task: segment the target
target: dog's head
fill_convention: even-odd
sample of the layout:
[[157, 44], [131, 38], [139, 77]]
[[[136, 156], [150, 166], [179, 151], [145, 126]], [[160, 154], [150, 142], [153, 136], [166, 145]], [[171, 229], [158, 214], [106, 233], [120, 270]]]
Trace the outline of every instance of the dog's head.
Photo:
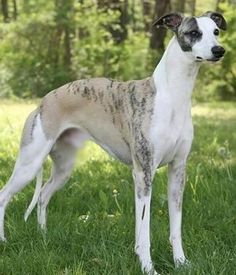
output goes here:
[[174, 31], [181, 49], [185, 52], [192, 58], [197, 61], [217, 61], [221, 59], [225, 53], [225, 49], [221, 46], [217, 40], [221, 30], [227, 30], [227, 25], [226, 21], [223, 16], [219, 13], [215, 12], [207, 12], [199, 17], [185, 17], [178, 13], [171, 13], [164, 16], [155, 21], [153, 25], [158, 27], [160, 26], [164, 26]]

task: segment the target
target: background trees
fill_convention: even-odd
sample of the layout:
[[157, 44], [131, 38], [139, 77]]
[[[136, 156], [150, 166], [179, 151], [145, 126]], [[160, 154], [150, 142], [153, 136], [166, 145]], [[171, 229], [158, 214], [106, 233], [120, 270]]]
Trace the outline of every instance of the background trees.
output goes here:
[[207, 67], [207, 78], [203, 67], [196, 95], [197, 99], [204, 100], [213, 97], [228, 99], [236, 96], [236, 58], [234, 53], [236, 46], [236, 35], [234, 31], [236, 26], [236, 17], [234, 13], [236, 6], [236, 0], [225, 1], [222, 5], [219, 0], [213, 0], [206, 2], [202, 0], [102, 0], [40, 0], [36, 1], [30, 0], [1, 0], [0, 47], [0, 96], [38, 97], [43, 95], [54, 88], [74, 79], [98, 76], [106, 76], [125, 80], [145, 77], [151, 74], [162, 53], [170, 35], [166, 29], [153, 29], [151, 25], [154, 19], [170, 11], [177, 11], [189, 14], [200, 14], [208, 10], [219, 10], [225, 13], [229, 24], [229, 30], [222, 38], [227, 49], [227, 54], [221, 66]]

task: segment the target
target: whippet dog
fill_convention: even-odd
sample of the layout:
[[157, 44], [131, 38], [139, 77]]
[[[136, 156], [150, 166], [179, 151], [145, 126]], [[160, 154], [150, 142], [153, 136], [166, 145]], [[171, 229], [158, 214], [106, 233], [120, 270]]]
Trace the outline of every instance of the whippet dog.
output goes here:
[[[154, 22], [154, 26], [164, 26], [172, 30], [175, 35], [171, 40], [162, 58], [151, 77], [141, 80], [136, 80], [125, 82], [120, 82], [104, 78], [85, 79], [72, 82], [50, 92], [42, 100], [40, 106], [29, 115], [24, 126], [19, 154], [12, 174], [8, 182], [0, 192], [0, 238], [5, 241], [4, 230], [4, 218], [5, 210], [11, 198], [37, 176], [36, 189], [33, 199], [25, 215], [25, 220], [38, 202], [38, 222], [42, 229], [46, 229], [46, 208], [53, 194], [63, 186], [71, 173], [77, 149], [87, 140], [91, 140], [97, 143], [110, 154], [132, 167], [135, 189], [136, 226], [135, 235], [135, 251], [139, 258], [143, 272], [150, 274], [157, 274], [152, 263], [150, 252], [150, 239], [149, 228], [152, 181], [157, 168], [168, 164], [169, 174], [168, 196], [170, 223], [170, 241], [172, 245], [174, 261], [177, 266], [186, 262], [182, 246], [181, 231], [182, 207], [182, 200], [185, 183], [185, 172], [186, 162], [193, 139], [193, 129], [191, 115], [191, 96], [194, 84], [200, 65], [204, 61], [219, 61], [223, 56], [225, 51], [218, 42], [219, 29], [226, 30], [226, 22], [221, 14], [214, 12], [208, 12], [199, 17], [185, 17], [177, 13], [167, 14]], [[49, 154], [52, 159], [53, 163], [51, 179], [42, 187], [42, 166], [45, 159]]]

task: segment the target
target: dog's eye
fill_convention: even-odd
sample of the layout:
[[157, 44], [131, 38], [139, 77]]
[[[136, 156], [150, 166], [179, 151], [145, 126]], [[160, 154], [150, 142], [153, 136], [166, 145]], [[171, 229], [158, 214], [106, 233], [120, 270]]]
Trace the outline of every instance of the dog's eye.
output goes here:
[[192, 36], [190, 37], [195, 37], [196, 38], [201, 36], [201, 33], [197, 31], [191, 31], [189, 34]]
[[217, 29], [214, 30], [214, 35], [218, 36], [219, 34], [219, 30]]

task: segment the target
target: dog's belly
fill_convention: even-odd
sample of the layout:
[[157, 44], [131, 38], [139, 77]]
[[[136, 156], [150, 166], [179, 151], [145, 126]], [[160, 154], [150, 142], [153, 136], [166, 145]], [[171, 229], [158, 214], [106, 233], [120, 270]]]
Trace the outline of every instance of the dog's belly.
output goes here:
[[125, 163], [126, 164], [131, 164], [132, 160], [130, 151], [129, 146], [126, 142], [126, 141], [119, 132], [119, 131], [114, 128], [107, 128], [111, 130], [109, 131], [101, 130], [97, 129], [95, 132], [92, 128], [89, 132], [92, 138], [92, 140], [100, 146], [108, 153], [113, 157]]
[[124, 135], [120, 132], [120, 130], [115, 127], [105, 115], [103, 119], [93, 117], [95, 119], [84, 122], [80, 122], [79, 126], [86, 130], [86, 131], [90, 137], [90, 139], [100, 146], [108, 153], [113, 157], [129, 165], [132, 163], [132, 159], [129, 144], [127, 140]]
[[93, 141], [101, 147], [109, 154], [113, 157], [129, 165], [132, 163], [132, 160], [128, 144], [125, 143], [124, 139], [117, 139], [117, 136], [115, 137], [116, 141], [115, 143], [103, 143], [107, 140], [109, 139], [105, 137], [104, 133], [98, 137], [98, 133], [95, 134], [91, 132], [90, 133], [84, 130], [80, 127], [75, 127], [77, 128], [70, 128], [66, 130], [61, 134], [59, 138], [65, 142], [70, 144], [74, 147], [80, 149], [82, 144], [83, 146], [84, 141], [88, 140], [92, 140]]
[[128, 165], [130, 165], [132, 164], [132, 160], [130, 152], [128, 148], [125, 148], [125, 146], [121, 148], [122, 147], [117, 148], [113, 143], [111, 146], [99, 143], [98, 143], [101, 147], [113, 157], [124, 163]]
[[[113, 157], [121, 161], [126, 164], [130, 165], [132, 162], [131, 154], [130, 151], [129, 146], [124, 139], [117, 130], [114, 129], [113, 134], [112, 136], [110, 132], [102, 131], [104, 132], [95, 131], [97, 132], [89, 131], [89, 132], [91, 136], [91, 140], [92, 140], [101, 147], [109, 154]], [[114, 136], [114, 131], [115, 133], [117, 131], [117, 132]]]

